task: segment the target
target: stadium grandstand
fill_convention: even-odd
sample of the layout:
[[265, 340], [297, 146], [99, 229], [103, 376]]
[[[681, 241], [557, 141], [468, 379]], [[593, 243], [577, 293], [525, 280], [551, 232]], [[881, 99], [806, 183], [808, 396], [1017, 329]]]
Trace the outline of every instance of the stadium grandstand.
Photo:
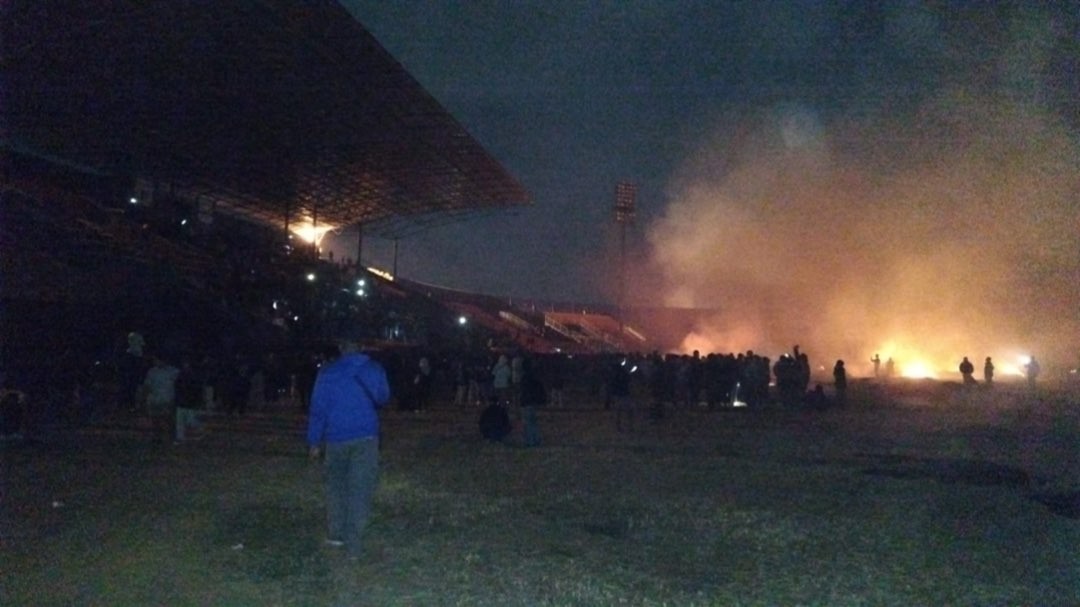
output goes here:
[[163, 186], [179, 197], [211, 204], [216, 212], [238, 214], [267, 224], [319, 229], [361, 223], [373, 230], [393, 231], [397, 225], [528, 203], [528, 194], [347, 11], [335, 1], [251, 0], [211, 3], [101, 1], [90, 4], [37, 0], [8, 2], [5, 11], [6, 149], [59, 160], [81, 169], [138, 182], [131, 186], [151, 195]]
[[352, 261], [321, 258], [317, 236], [326, 230], [359, 224], [366, 233], [390, 236], [530, 203], [529, 193], [335, 1], [249, 0], [216, 3], [16, 0], [3, 6], [3, 184], [0, 229], [1, 380], [40, 392], [61, 392], [97, 373], [116, 372], [134, 333], [145, 338], [148, 350], [175, 360], [211, 356], [223, 365], [272, 353], [310, 351], [345, 324], [363, 328], [372, 347], [387, 350], [478, 349], [484, 351], [588, 352], [642, 349], [643, 340], [604, 309], [557, 313], [554, 308], [410, 282]]

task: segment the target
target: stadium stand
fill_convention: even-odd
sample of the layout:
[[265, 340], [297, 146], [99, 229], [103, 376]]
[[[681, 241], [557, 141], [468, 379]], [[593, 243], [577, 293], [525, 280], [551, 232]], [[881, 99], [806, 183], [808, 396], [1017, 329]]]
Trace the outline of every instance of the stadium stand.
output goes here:
[[26, 396], [29, 425], [76, 415], [83, 420], [125, 412], [131, 403], [120, 387], [128, 335], [145, 334], [148, 352], [195, 364], [219, 401], [239, 383], [265, 372], [267, 399], [302, 405], [327, 339], [345, 324], [364, 329], [368, 347], [380, 351], [399, 393], [407, 393], [408, 372], [421, 354], [482, 361], [491, 352], [523, 350], [546, 354], [607, 352], [639, 347], [608, 313], [554, 313], [549, 306], [410, 282], [370, 268], [320, 258], [316, 248], [293, 233], [299, 227], [362, 225], [367, 233], [394, 235], [530, 202], [528, 194], [336, 1], [240, 0], [219, 3], [129, 2], [109, 0], [81, 6], [56, 0], [16, 0], [6, 6], [4, 127], [0, 158], [4, 170], [0, 206], [0, 387]]

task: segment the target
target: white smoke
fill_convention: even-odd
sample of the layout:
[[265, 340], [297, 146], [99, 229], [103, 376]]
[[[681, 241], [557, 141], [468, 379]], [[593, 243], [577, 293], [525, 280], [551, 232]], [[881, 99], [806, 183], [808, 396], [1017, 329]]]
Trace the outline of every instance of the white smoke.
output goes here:
[[647, 230], [654, 262], [664, 278], [667, 305], [717, 307], [720, 313], [686, 337], [701, 351], [760, 349], [775, 354], [799, 342], [820, 360], [853, 359], [855, 372], [866, 372], [872, 353], [896, 357], [898, 364], [928, 362], [940, 371], [953, 371], [961, 358], [1011, 360], [1029, 352], [1065, 365], [1074, 365], [1080, 352], [1080, 151], [1076, 135], [1044, 99], [1045, 29], [1024, 24], [998, 58], [990, 86], [960, 78], [923, 99], [913, 110], [894, 116], [883, 110], [822, 118], [812, 105], [791, 103], [728, 117], [671, 182], [667, 212]]

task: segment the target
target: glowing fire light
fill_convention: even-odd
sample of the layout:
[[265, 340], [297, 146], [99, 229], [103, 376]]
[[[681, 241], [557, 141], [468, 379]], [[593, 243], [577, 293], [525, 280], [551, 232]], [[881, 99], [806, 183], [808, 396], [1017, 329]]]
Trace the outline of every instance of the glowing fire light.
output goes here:
[[930, 364], [924, 361], [920, 361], [916, 360], [902, 364], [900, 370], [901, 377], [916, 379], [937, 378], [937, 373]]
[[1017, 358], [1018, 363], [1003, 363], [996, 369], [1000, 374], [1019, 377], [1024, 377], [1026, 374], [1026, 368], [1031, 360], [1031, 355], [1022, 355]]
[[873, 352], [881, 359], [879, 371], [884, 378], [888, 372], [889, 361], [893, 361], [895, 368], [894, 373], [900, 377], [912, 379], [937, 379], [949, 369], [955, 368], [955, 364], [949, 361], [948, 356], [936, 351], [927, 351], [913, 347], [901, 340], [887, 340]]
[[[836, 358], [845, 360], [849, 378], [876, 377], [882, 380], [890, 378], [923, 379], [954, 381], [960, 379], [959, 363], [966, 356], [974, 364], [977, 381], [982, 381], [983, 362], [988, 354], [991, 358], [996, 379], [1023, 378], [1032, 356], [1024, 354], [1029, 349], [1021, 345], [987, 343], [983, 341], [969, 341], [965, 336], [943, 331], [933, 339], [918, 339], [905, 334], [878, 341], [875, 348], [864, 350], [862, 355], [851, 356], [848, 350], [829, 351], [811, 344], [806, 350], [815, 364], [819, 377], [827, 378]], [[720, 329], [708, 325], [685, 334], [676, 352], [689, 353], [695, 350], [705, 353], [726, 353], [755, 349], [764, 342], [762, 333], [747, 325], [733, 324]], [[875, 356], [879, 360], [876, 370], [873, 362]]]
[[[958, 374], [958, 364], [963, 355], [949, 355], [944, 351], [954, 349], [946, 347], [922, 351], [891, 341], [886, 343], [880, 348], [883, 371], [884, 373], [884, 361], [891, 357], [895, 360], [898, 376], [915, 379], [937, 379], [950, 378]], [[1026, 366], [1032, 357], [1025, 355], [1008, 354], [1000, 357], [992, 356], [997, 376], [1024, 377]], [[969, 357], [976, 366], [976, 373], [981, 373], [983, 357]]]
[[368, 266], [366, 267], [367, 271], [388, 281], [394, 281], [394, 276], [390, 273], [375, 267]]
[[308, 243], [319, 244], [326, 233], [333, 229], [331, 226], [324, 225], [320, 226], [316, 226], [309, 223], [290, 226], [290, 230], [297, 236]]

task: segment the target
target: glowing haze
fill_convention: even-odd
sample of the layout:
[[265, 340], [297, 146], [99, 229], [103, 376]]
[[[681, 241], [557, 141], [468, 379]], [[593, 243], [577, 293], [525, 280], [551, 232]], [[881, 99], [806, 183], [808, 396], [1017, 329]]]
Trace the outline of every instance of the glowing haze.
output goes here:
[[735, 110], [717, 122], [669, 186], [669, 207], [647, 230], [653, 262], [663, 277], [668, 306], [716, 307], [717, 313], [684, 338], [683, 349], [726, 352], [753, 349], [774, 357], [798, 342], [818, 366], [844, 358], [851, 373], [868, 374], [872, 354], [895, 359], [899, 374], [948, 376], [967, 355], [981, 374], [983, 359], [993, 356], [999, 375], [1020, 371], [1020, 357], [1032, 353], [1047, 367], [1075, 365], [1080, 348], [1080, 147], [1075, 127], [1065, 120], [1051, 52], [1063, 36], [1050, 18], [1032, 14], [1000, 33], [994, 53], [977, 55], [931, 23], [922, 23], [919, 53], [948, 63], [951, 70], [904, 104], [890, 94], [910, 89], [893, 83], [826, 104], [791, 100], [752, 110]]

